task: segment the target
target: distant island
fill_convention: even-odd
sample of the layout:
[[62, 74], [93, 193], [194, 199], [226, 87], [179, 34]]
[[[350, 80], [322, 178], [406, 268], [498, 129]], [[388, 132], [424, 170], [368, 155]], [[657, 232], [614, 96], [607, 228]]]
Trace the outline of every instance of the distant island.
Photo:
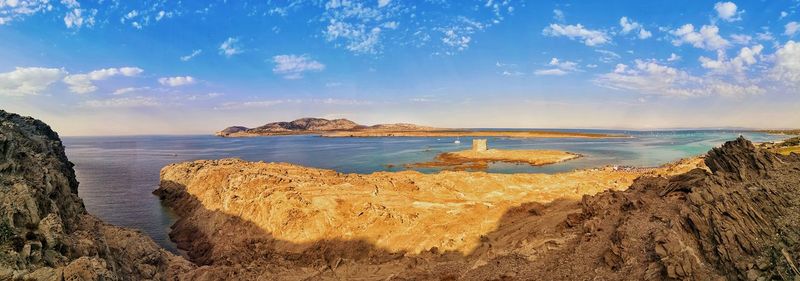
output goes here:
[[249, 128], [242, 126], [232, 126], [219, 131], [215, 135], [223, 137], [281, 136], [286, 135], [319, 135], [325, 137], [502, 137], [525, 138], [597, 138], [626, 137], [622, 135], [594, 133], [567, 132], [536, 130], [482, 130], [439, 128], [406, 123], [380, 124], [369, 126], [359, 124], [347, 119], [300, 118], [289, 122], [275, 122], [254, 128]]

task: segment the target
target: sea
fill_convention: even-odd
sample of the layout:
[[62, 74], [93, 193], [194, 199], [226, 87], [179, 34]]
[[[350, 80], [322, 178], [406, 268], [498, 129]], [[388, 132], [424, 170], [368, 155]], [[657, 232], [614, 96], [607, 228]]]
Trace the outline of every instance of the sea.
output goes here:
[[[162, 247], [177, 253], [175, 245], [168, 237], [169, 228], [176, 220], [176, 215], [163, 205], [152, 192], [158, 187], [160, 169], [171, 163], [203, 159], [239, 158], [250, 161], [285, 162], [311, 167], [330, 169], [345, 173], [366, 173], [404, 170], [406, 164], [430, 161], [439, 153], [468, 149], [471, 145], [471, 138], [404, 137], [356, 138], [330, 138], [310, 135], [233, 138], [225, 138], [208, 135], [176, 135], [166, 136], [62, 137], [67, 156], [74, 163], [79, 184], [79, 194], [89, 212], [112, 224], [137, 229], [150, 236]], [[486, 171], [497, 173], [557, 173], [609, 165], [620, 166], [653, 167], [683, 158], [701, 154], [741, 135], [755, 142], [775, 141], [786, 137], [762, 133], [728, 130], [628, 131], [604, 130], [557, 130], [564, 131], [630, 135], [626, 138], [549, 138], [535, 139], [513, 138], [488, 138], [489, 148], [514, 149], [551, 149], [562, 150], [582, 154], [581, 158], [551, 165], [535, 167], [523, 164], [490, 164]], [[425, 173], [439, 172], [434, 168], [417, 169]]]

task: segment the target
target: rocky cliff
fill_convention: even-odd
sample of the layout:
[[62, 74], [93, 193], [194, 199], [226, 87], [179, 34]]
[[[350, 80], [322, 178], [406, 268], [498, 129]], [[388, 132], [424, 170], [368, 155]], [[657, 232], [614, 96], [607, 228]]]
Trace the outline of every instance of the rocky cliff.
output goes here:
[[42, 122], [28, 117], [23, 117], [0, 110], [0, 280], [163, 280], [194, 267], [190, 263], [161, 249], [149, 238], [139, 232], [106, 224], [86, 212], [82, 201], [78, 196], [78, 185], [73, 168], [73, 164], [68, 161], [58, 135]]

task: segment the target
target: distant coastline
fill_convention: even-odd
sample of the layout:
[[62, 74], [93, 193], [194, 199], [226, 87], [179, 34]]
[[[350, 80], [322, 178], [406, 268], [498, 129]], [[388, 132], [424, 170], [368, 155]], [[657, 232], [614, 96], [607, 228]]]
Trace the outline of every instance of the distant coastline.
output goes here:
[[337, 119], [331, 120], [319, 118], [303, 118], [288, 122], [275, 122], [254, 128], [249, 128], [242, 126], [232, 126], [215, 133], [216, 136], [225, 137], [285, 136], [290, 135], [318, 135], [324, 137], [498, 137], [521, 138], [611, 138], [630, 137], [625, 135], [617, 134], [575, 132], [540, 130], [502, 130], [438, 128], [406, 123], [386, 124], [381, 124], [369, 126], [361, 125], [346, 119]]

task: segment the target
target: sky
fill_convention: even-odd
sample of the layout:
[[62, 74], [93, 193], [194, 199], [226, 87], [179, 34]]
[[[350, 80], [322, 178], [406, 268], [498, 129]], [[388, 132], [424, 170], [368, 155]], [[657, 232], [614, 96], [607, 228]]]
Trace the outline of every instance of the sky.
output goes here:
[[800, 0], [764, 1], [536, 1], [502, 0], [461, 1], [339, 0], [232, 1], [0, 0], [0, 109], [42, 119], [62, 135], [206, 134], [234, 125], [253, 127], [270, 122], [306, 117], [347, 118], [363, 124], [404, 122], [443, 127], [476, 128], [585, 128], [628, 129], [703, 128], [800, 128]]

